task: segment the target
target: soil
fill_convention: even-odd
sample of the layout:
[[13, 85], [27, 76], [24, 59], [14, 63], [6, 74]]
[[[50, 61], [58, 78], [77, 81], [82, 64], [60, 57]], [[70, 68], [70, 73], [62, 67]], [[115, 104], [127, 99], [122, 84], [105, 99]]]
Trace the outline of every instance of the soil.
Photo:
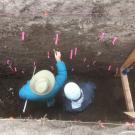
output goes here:
[[[122, 88], [121, 79], [114, 76], [116, 67], [120, 67], [130, 53], [134, 49], [135, 37], [135, 25], [134, 21], [135, 5], [135, 1], [123, 0], [124, 1], [116, 0], [85, 0], [81, 1], [77, 0], [70, 0], [66, 1], [62, 0], [49, 0], [51, 1], [41, 0], [36, 1], [34, 0], [4, 0], [0, 2], [0, 15], [1, 19], [0, 26], [0, 118], [15, 118], [17, 119], [0, 120], [0, 133], [6, 135], [30, 134], [34, 135], [57, 134], [70, 134], [92, 134], [105, 135], [105, 132], [101, 132], [98, 127], [92, 130], [86, 127], [80, 125], [71, 127], [64, 128], [62, 121], [58, 121], [50, 123], [46, 122], [41, 126], [42, 121], [35, 122], [34, 119], [37, 118], [46, 117], [52, 120], [57, 119], [55, 120], [90, 121], [95, 121], [96, 123], [100, 120], [104, 122], [121, 122], [132, 121], [123, 112], [127, 110]], [[57, 94], [55, 107], [47, 108], [45, 103], [33, 102], [28, 101], [28, 105], [24, 114], [22, 112], [24, 104], [24, 101], [19, 98], [18, 93], [19, 90], [25, 82], [31, 78], [33, 64], [35, 61], [38, 71], [45, 68], [53, 71], [54, 59], [52, 53], [54, 48], [60, 50], [62, 53], [62, 57], [67, 66], [68, 72], [68, 80], [81, 81], [85, 81], [89, 80], [94, 82], [97, 87], [94, 102], [83, 112], [76, 114], [66, 113], [63, 108], [62, 99], [62, 93], [63, 89]], [[134, 74], [135, 72], [133, 69], [129, 74], [130, 85], [134, 104], [135, 104], [134, 84], [135, 80]], [[106, 135], [112, 135], [116, 134], [116, 130], [118, 131], [125, 132], [123, 126], [119, 128], [113, 128], [109, 131], [106, 127], [107, 132]], [[73, 61], [69, 59], [70, 50], [78, 47], [77, 57], [73, 57]], [[59, 41], [58, 46], [54, 46], [54, 40], [57, 33], [59, 34]], [[18, 121], [17, 118], [32, 118], [32, 120], [26, 122]], [[103, 32], [106, 34], [103, 41], [99, 41], [99, 34]], [[133, 126], [129, 128], [126, 125], [125, 129], [127, 134], [135, 132], [129, 131]], [[23, 42], [20, 37], [22, 32], [26, 33], [25, 39]], [[114, 46], [112, 44], [112, 39], [116, 36], [118, 39]], [[107, 71], [108, 65], [112, 66], [111, 71]], [[7, 64], [7, 60], [10, 60], [11, 64]], [[50, 53], [50, 58], [47, 57], [49, 51]], [[62, 122], [62, 126], [60, 126], [61, 122]]]
[[[124, 98], [122, 88], [120, 77], [116, 77], [114, 76], [114, 72], [110, 71], [111, 72], [99, 70], [101, 71], [96, 71], [90, 72], [86, 74], [78, 74], [74, 72], [70, 73], [69, 71], [69, 76], [67, 81], [71, 80], [78, 81], [85, 81], [90, 80], [96, 83], [97, 88], [95, 98], [93, 104], [92, 104], [83, 112], [76, 114], [74, 114], [66, 113], [63, 108], [62, 101], [61, 97], [62, 91], [57, 95], [56, 102], [55, 106], [51, 108], [47, 108], [45, 104], [46, 103], [32, 102], [28, 101], [28, 103], [25, 114], [22, 113], [23, 108], [24, 104], [24, 101], [19, 99], [18, 92], [20, 87], [29, 79], [31, 75], [29, 73], [26, 77], [26, 74], [22, 75], [23, 74], [12, 74], [4, 75], [1, 71], [0, 78], [0, 117], [5, 118], [11, 117], [18, 118], [40, 118], [45, 116], [50, 119], [65, 120], [95, 121], [99, 121], [100, 120], [106, 122], [123, 122], [131, 120], [125, 115], [122, 113], [127, 110], [126, 109], [125, 99]], [[134, 86], [134, 77], [132, 71], [129, 76], [132, 89]], [[134, 93], [133, 96], [134, 98]]]

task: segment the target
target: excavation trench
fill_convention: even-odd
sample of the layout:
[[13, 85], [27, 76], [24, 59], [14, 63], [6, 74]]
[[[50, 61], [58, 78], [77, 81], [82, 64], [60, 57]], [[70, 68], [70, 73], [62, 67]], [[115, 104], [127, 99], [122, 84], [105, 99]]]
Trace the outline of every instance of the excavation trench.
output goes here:
[[[100, 120], [106, 122], [124, 122], [128, 120], [129, 122], [129, 118], [125, 115], [124, 116], [123, 111], [126, 111], [126, 107], [125, 100], [123, 94], [121, 82], [120, 77], [116, 77], [114, 76], [114, 72], [110, 71], [110, 72], [103, 70], [99, 70], [101, 71], [90, 71], [89, 73], [85, 74], [79, 74], [74, 72], [70, 73], [69, 71], [68, 76], [69, 74], [68, 79], [67, 81], [71, 80], [76, 81], [86, 81], [90, 80], [94, 82], [95, 82], [96, 86], [97, 86], [95, 98], [93, 103], [83, 112], [76, 114], [74, 114], [66, 113], [63, 108], [62, 99], [62, 91], [58, 94], [56, 98], [56, 102], [55, 106], [51, 108], [47, 108], [45, 104], [46, 103], [32, 102], [28, 101], [28, 103], [25, 114], [22, 113], [24, 102], [23, 100], [19, 99], [18, 92], [19, 88], [29, 79], [31, 75], [14, 74], [10, 74], [6, 75], [1, 73], [0, 82], [0, 117], [5, 118], [13, 117], [16, 118], [40, 118], [45, 116], [49, 119], [66, 120], [70, 120], [75, 121], [73, 120], [88, 121], [98, 121]], [[132, 88], [134, 87], [134, 77], [132, 71], [129, 76], [130, 83]]]
[[[126, 104], [122, 87], [121, 78], [114, 76], [116, 68], [121, 66], [130, 53], [134, 49], [135, 37], [135, 16], [135, 2], [132, 0], [90, 0], [73, 0], [47, 0], [17, 0], [4, 0], [0, 2], [0, 70], [0, 126], [0, 133], [5, 135], [6, 133], [15, 135], [22, 134], [42, 135], [47, 134], [83, 134], [106, 134], [113, 135], [119, 132], [119, 135], [129, 134], [134, 134], [134, 131], [128, 131], [133, 130], [134, 126], [129, 127], [124, 123], [131, 120], [131, 119], [122, 112], [127, 111]], [[62, 101], [62, 93], [63, 89], [57, 94], [55, 107], [47, 108], [45, 103], [35, 102], [28, 101], [25, 114], [22, 113], [25, 101], [21, 100], [18, 95], [19, 89], [31, 78], [34, 64], [37, 66], [36, 72], [43, 69], [47, 69], [53, 71], [55, 65], [55, 61], [52, 49], [60, 50], [62, 54], [62, 59], [66, 64], [68, 72], [68, 80], [77, 81], [93, 81], [96, 85], [97, 89], [96, 90], [94, 102], [83, 112], [75, 114], [67, 113], [64, 111]], [[134, 92], [135, 84], [134, 69], [129, 73], [128, 77], [134, 105], [135, 105], [135, 96]], [[108, 128], [99, 128], [99, 120], [106, 123], [111, 122], [114, 124], [110, 130], [108, 125], [104, 125]], [[86, 126], [83, 122], [95, 122], [97, 126], [92, 128], [93, 124]], [[119, 127], [115, 129], [114, 126], [117, 122], [122, 122], [123, 124]], [[70, 58], [71, 50], [74, 52], [77, 48], [77, 52], [73, 54], [73, 59]], [[41, 119], [39, 118], [46, 117], [51, 120]], [[24, 120], [24, 118], [32, 118], [29, 120]], [[110, 71], [108, 71], [108, 66], [111, 66]], [[81, 126], [78, 121], [83, 121]], [[5, 118], [16, 118], [14, 119], [3, 119]], [[55, 43], [57, 37], [58, 44]], [[74, 126], [72, 124], [77, 121]]]

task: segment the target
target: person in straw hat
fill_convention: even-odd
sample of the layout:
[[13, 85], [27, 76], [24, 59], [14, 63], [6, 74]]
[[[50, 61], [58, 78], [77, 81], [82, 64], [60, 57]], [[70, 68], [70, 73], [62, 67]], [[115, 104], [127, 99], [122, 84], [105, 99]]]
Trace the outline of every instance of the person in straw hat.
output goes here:
[[94, 98], [96, 86], [94, 83], [89, 81], [90, 82], [83, 82], [76, 84], [78, 83], [72, 82], [67, 83], [64, 87], [64, 94], [63, 98], [64, 102], [64, 107], [65, 111], [74, 113], [79, 112], [81, 112], [85, 110], [88, 106], [89, 105], [92, 103]]
[[54, 98], [59, 91], [61, 87], [62, 87], [64, 83], [67, 78], [67, 70], [64, 62], [62, 61], [61, 60], [61, 53], [57, 51], [55, 52], [56, 66], [57, 70], [57, 74], [54, 78], [54, 74], [47, 70], [42, 70], [38, 72], [34, 75], [30, 81], [26, 81], [28, 82], [19, 90], [19, 97], [25, 100], [38, 101], [46, 101], [48, 107], [50, 107], [54, 105], [55, 100]]

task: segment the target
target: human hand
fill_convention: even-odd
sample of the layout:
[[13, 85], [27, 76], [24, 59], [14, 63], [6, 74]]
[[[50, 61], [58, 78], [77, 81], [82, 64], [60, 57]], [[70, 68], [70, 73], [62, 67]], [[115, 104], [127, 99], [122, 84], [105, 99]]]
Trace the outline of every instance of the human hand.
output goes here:
[[55, 51], [55, 53], [54, 53], [56, 61], [60, 61], [61, 59], [61, 52], [59, 51]]

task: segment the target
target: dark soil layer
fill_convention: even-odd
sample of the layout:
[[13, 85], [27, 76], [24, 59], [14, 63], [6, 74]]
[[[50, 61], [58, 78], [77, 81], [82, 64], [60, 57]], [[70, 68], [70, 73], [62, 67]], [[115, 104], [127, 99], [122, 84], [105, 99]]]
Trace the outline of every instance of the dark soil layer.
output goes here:
[[[120, 77], [114, 77], [114, 73], [102, 71], [98, 72], [90, 72], [90, 73], [86, 75], [85, 74], [79, 75], [81, 74], [72, 73], [72, 77], [70, 74], [68, 80], [78, 80], [85, 81], [90, 80], [96, 83], [97, 87], [95, 96], [94, 103], [89, 106], [84, 112], [76, 114], [72, 114], [64, 112], [61, 95], [62, 95], [62, 91], [58, 94], [55, 106], [51, 108], [47, 108], [45, 104], [46, 103], [30, 102], [29, 100], [28, 105], [25, 114], [22, 114], [23, 107], [24, 103], [24, 101], [20, 100], [18, 94], [19, 89], [26, 81], [26, 80], [30, 78], [30, 76], [25, 77], [27, 76], [17, 75], [13, 74], [8, 76], [5, 76], [1, 74], [0, 83], [0, 117], [4, 118], [7, 117], [23, 117], [39, 118], [44, 117], [47, 113], [47, 118], [52, 119], [67, 120], [71, 120], [92, 121], [99, 121], [97, 120], [108, 121], [120, 121], [118, 122], [130, 120], [128, 119], [129, 118], [122, 113], [126, 110], [126, 106], [122, 90], [122, 87]], [[132, 83], [133, 83], [133, 76], [131, 75], [130, 77], [132, 89], [134, 87]]]

